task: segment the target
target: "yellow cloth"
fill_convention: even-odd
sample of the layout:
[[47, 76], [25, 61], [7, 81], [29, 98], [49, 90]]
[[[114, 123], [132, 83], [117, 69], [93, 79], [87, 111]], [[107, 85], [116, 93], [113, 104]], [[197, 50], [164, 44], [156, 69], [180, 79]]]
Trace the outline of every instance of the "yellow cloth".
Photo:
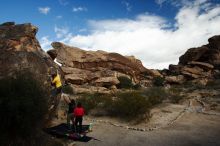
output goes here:
[[55, 78], [53, 79], [52, 84], [53, 82], [56, 86], [56, 88], [58, 88], [62, 86], [61, 80], [59, 75], [57, 74]]

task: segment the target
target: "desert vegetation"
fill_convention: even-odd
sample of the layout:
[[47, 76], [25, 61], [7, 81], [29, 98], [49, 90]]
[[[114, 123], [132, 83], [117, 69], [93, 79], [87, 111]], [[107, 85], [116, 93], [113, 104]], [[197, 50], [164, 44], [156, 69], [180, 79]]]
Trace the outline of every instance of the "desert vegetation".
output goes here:
[[118, 76], [119, 84], [116, 86], [120, 89], [129, 89], [133, 88], [134, 84], [133, 86], [132, 80], [127, 77], [123, 76], [120, 76], [119, 78]]
[[181, 90], [178, 88], [171, 88], [167, 90], [166, 90], [162, 87], [151, 87], [146, 89], [138, 90], [132, 90], [122, 91], [111, 94], [97, 94], [99, 93], [91, 94], [81, 94], [79, 99], [77, 100], [81, 102], [82, 102], [85, 108], [88, 115], [99, 116], [109, 116], [118, 118], [127, 121], [139, 121], [145, 119], [149, 119], [150, 117], [150, 110], [156, 105], [161, 103], [166, 99], [171, 100], [169, 101], [173, 103], [177, 103], [184, 97], [180, 95]]
[[154, 77], [153, 81], [153, 85], [158, 86], [163, 86], [165, 81], [166, 80], [162, 77]]
[[66, 85], [64, 85], [62, 89], [62, 91], [63, 93], [73, 95], [74, 93], [74, 91], [72, 87], [68, 84]]
[[24, 73], [17, 73], [17, 77], [8, 77], [0, 80], [0, 96], [1, 94], [0, 103], [0, 117], [1, 115], [0, 121], [1, 125], [0, 126], [0, 130], [5, 132], [0, 132], [0, 145], [14, 145], [18, 146], [23, 145], [42, 145], [43, 140], [38, 140], [41, 139], [41, 132], [46, 113], [47, 113], [47, 103], [46, 98], [48, 95], [46, 91], [43, 88], [42, 84], [35, 80], [31, 73], [28, 72]]

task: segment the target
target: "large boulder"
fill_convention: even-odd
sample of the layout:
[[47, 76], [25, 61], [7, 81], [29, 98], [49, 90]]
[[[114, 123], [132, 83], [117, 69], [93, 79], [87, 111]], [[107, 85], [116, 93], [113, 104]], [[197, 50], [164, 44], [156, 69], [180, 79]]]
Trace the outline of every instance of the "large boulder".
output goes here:
[[103, 77], [98, 79], [94, 81], [96, 82], [94, 82], [96, 86], [101, 86], [104, 87], [102, 86], [107, 87], [111, 87], [120, 83], [118, 79], [119, 78], [113, 77]]
[[177, 76], [166, 76], [165, 79], [166, 83], [171, 84], [181, 84], [185, 82], [185, 77], [183, 75], [179, 75]]
[[176, 65], [170, 64], [169, 67], [169, 74], [176, 74], [174, 75], [180, 74], [181, 70], [183, 66], [181, 65]]
[[[35, 80], [36, 80], [43, 84], [41, 85], [46, 91], [50, 92], [51, 90], [50, 79], [51, 75], [49, 74], [53, 71], [57, 71], [60, 72], [59, 68], [53, 61], [47, 53], [42, 50], [40, 45], [38, 41], [35, 36], [37, 32], [38, 28], [34, 26], [29, 23], [16, 25], [12, 23], [5, 23], [0, 26], [0, 79], [3, 79], [7, 77], [16, 77], [18, 73], [22, 73], [27, 72], [33, 75]], [[48, 112], [45, 124], [49, 122], [55, 113], [58, 102], [59, 104], [59, 99], [48, 96], [47, 99]]]
[[210, 43], [201, 47], [188, 49], [186, 53], [179, 58], [179, 64], [184, 65], [185, 65], [192, 61], [196, 61], [201, 62], [208, 63], [215, 66], [215, 67], [219, 67], [220, 65], [220, 36], [214, 36], [208, 39], [209, 42]]
[[193, 62], [188, 62], [189, 65], [198, 66], [201, 68], [205, 69], [206, 70], [211, 70], [215, 67], [211, 64], [202, 62], [192, 61]]
[[217, 36], [214, 36], [208, 39], [209, 44], [208, 45], [209, 48], [211, 49], [220, 50], [220, 36], [219, 35], [215, 35]]
[[193, 79], [204, 78], [208, 78], [212, 77], [212, 71], [210, 70], [207, 71], [197, 66], [192, 67], [188, 66], [184, 66], [181, 70], [181, 74], [182, 74], [189, 77]]
[[104, 87], [101, 87], [86, 85], [81, 86], [77, 85], [73, 85], [75, 84], [71, 85], [71, 86], [74, 90], [74, 91], [76, 94], [87, 93], [91, 94], [94, 93], [108, 94], [112, 92], [108, 89]]
[[182, 65], [186, 65], [189, 63], [187, 62], [195, 61], [199, 61], [202, 57], [203, 59], [203, 57], [210, 49], [208, 47], [204, 46], [201, 47], [188, 49], [186, 53], [184, 55], [180, 56], [179, 60], [179, 64]]
[[68, 46], [62, 43], [58, 42], [54, 42], [52, 45], [54, 49], [50, 50], [47, 53], [52, 57], [50, 58], [55, 59], [62, 64], [62, 68], [64, 72], [66, 80], [70, 83], [76, 85], [82, 85], [87, 84], [93, 86], [98, 86], [110, 88], [116, 87], [114, 86], [119, 83], [117, 77], [122, 76], [127, 76], [135, 83], [139, 83], [146, 75], [151, 76], [162, 76], [158, 71], [146, 69], [142, 64], [140, 60], [137, 59], [133, 56], [123, 56], [117, 53], [110, 53], [103, 51], [86, 51], [79, 48]]
[[[192, 48], [187, 50], [186, 53], [181, 56], [180, 56], [178, 65], [170, 65], [169, 67], [170, 75], [183, 75], [186, 79], [194, 82], [199, 84], [206, 85], [209, 80], [213, 80], [216, 76], [216, 71], [217, 73], [220, 69], [220, 36], [215, 36], [208, 39], [209, 43], [200, 47], [196, 48]], [[171, 79], [168, 76], [168, 83]]]

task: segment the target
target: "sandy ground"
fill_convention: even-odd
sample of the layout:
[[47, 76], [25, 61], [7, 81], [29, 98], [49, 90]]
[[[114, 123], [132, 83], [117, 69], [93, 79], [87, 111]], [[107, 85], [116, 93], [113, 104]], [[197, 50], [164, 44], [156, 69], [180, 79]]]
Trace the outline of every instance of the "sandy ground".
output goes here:
[[[165, 103], [158, 106], [151, 110], [152, 115], [150, 121], [144, 121], [137, 125], [133, 125], [119, 121], [115, 119], [111, 119], [108, 117], [95, 118], [93, 117], [85, 117], [83, 123], [84, 124], [89, 124], [91, 121], [93, 124], [93, 131], [86, 135], [95, 138], [87, 142], [64, 141], [67, 146], [220, 146], [220, 102], [214, 102], [218, 105], [215, 110], [211, 110], [207, 104], [207, 106], [194, 98], [190, 98], [192, 99], [187, 100], [181, 104], [175, 104]], [[127, 129], [129, 127], [133, 127], [145, 129], [147, 131], [139, 131], [135, 130]], [[58, 121], [55, 123], [65, 122], [64, 120], [62, 121]]]
[[220, 146], [220, 118], [219, 116], [199, 114], [197, 113], [186, 113], [179, 119], [173, 124], [167, 127], [152, 131], [143, 132], [139, 131], [129, 130], [124, 128], [116, 127], [112, 125], [104, 123], [95, 123], [93, 128], [93, 132], [89, 133], [88, 136], [91, 136], [99, 140], [92, 140], [86, 143], [78, 142], [73, 142], [77, 146], [86, 146], [84, 145], [91, 146]]
[[[214, 111], [216, 115], [201, 113], [202, 110], [206, 108], [201, 106], [201, 104], [194, 100], [193, 100], [181, 105], [169, 104], [164, 104], [152, 110], [153, 116], [150, 121], [142, 123], [138, 125], [126, 125], [128, 126], [142, 128], [156, 128], [151, 131], [141, 131], [126, 129], [125, 123], [121, 123], [122, 127], [118, 127], [106, 122], [106, 118], [104, 118], [102, 122], [96, 121], [95, 123], [93, 120], [93, 131], [86, 135], [96, 138], [86, 143], [82, 142], [68, 142], [68, 146], [220, 146], [220, 117], [219, 112]], [[113, 123], [119, 124], [116, 120], [107, 118], [107, 120]], [[84, 120], [84, 124], [87, 124], [91, 122], [91, 119]], [[212, 112], [208, 111], [208, 113], [214, 113]]]

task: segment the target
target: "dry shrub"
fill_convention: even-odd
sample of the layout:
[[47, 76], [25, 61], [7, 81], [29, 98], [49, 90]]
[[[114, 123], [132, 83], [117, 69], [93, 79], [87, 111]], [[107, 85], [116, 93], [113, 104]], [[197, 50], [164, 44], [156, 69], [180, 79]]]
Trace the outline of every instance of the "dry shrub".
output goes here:
[[35, 80], [33, 75], [28, 72], [24, 73], [18, 73], [16, 78], [9, 77], [0, 80], [0, 124], [0, 145], [4, 145], [6, 146], [10, 145], [23, 146], [36, 145], [40, 145], [44, 141], [39, 141], [45, 117], [48, 107], [46, 98], [50, 95], [48, 95], [43, 88], [42, 84]]

